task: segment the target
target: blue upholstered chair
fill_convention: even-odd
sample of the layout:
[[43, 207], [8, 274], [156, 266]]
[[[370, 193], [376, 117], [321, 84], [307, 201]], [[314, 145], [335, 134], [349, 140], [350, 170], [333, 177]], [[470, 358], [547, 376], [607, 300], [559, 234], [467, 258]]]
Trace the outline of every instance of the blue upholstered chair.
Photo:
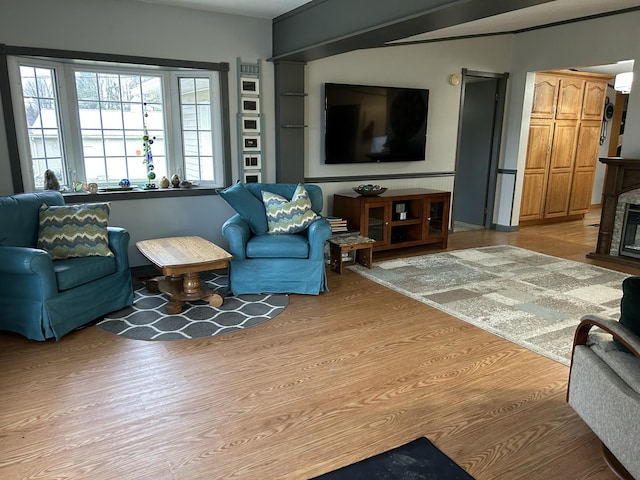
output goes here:
[[[278, 184], [250, 183], [236, 185], [219, 193], [238, 213], [225, 222], [222, 228], [223, 235], [228, 239], [230, 252], [233, 256], [229, 266], [230, 288], [235, 295], [254, 293], [282, 293], [315, 294], [328, 290], [326, 276], [324, 258], [324, 243], [331, 235], [331, 229], [327, 220], [323, 218], [316, 219], [301, 232], [289, 234], [271, 234], [266, 231], [266, 218], [262, 195], [263, 191], [270, 192], [290, 200], [297, 188], [298, 184]], [[311, 201], [312, 210], [319, 215], [323, 206], [323, 197], [321, 188], [316, 185], [304, 185]]]
[[122, 228], [108, 227], [108, 246], [114, 256], [90, 256], [55, 260], [44, 250], [37, 248], [40, 208], [43, 203], [49, 206], [65, 206], [64, 198], [58, 191], [37, 192], [0, 197], [0, 330], [15, 332], [35, 340], [58, 339], [78, 327], [93, 321], [110, 312], [115, 311], [133, 303], [133, 292], [128, 260], [129, 233]]

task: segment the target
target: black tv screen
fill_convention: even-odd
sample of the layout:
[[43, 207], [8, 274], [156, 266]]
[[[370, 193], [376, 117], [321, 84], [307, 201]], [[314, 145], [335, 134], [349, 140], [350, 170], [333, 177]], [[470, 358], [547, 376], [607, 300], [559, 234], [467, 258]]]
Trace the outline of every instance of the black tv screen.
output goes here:
[[420, 161], [425, 159], [426, 133], [429, 91], [424, 89], [325, 83], [325, 164], [332, 164], [379, 162]]

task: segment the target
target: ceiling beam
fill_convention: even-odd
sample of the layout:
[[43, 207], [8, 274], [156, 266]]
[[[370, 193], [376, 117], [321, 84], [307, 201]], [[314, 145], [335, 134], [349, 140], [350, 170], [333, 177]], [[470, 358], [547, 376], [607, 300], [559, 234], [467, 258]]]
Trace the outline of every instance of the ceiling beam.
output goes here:
[[305, 62], [359, 49], [380, 47], [388, 42], [528, 7], [546, 3], [553, 0], [404, 0], [400, 3], [387, 0], [315, 0], [273, 20], [273, 56], [270, 60]]

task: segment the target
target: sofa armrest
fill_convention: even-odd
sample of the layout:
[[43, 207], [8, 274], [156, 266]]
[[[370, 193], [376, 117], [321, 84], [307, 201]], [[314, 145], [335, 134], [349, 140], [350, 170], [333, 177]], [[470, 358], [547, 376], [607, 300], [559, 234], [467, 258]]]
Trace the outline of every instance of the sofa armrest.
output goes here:
[[43, 250], [35, 248], [7, 246], [0, 246], [0, 278], [1, 290], [4, 294], [22, 296], [21, 292], [29, 296], [37, 291], [42, 293], [45, 298], [50, 298], [57, 295], [57, 285], [52, 260], [49, 254]]
[[330, 224], [325, 218], [321, 218], [308, 225], [310, 226], [306, 229], [308, 238], [310, 251], [309, 252], [309, 258], [316, 260], [324, 260], [324, 251], [325, 243], [330, 237], [332, 233]]
[[109, 246], [114, 255], [116, 262], [117, 271], [124, 271], [129, 269], [128, 247], [130, 239], [130, 235], [128, 231], [121, 227], [112, 227], [107, 227], [108, 232]]
[[247, 242], [251, 236], [251, 233], [249, 225], [238, 213], [227, 220], [222, 227], [222, 235], [229, 240], [229, 252], [233, 257], [234, 260], [239, 261], [246, 259], [245, 251]]
[[628, 348], [631, 353], [640, 359], [640, 338], [618, 321], [611, 319], [595, 315], [584, 315], [575, 332], [573, 348], [577, 345], [586, 345], [589, 332], [594, 326], [599, 328], [610, 334], [621, 343]]

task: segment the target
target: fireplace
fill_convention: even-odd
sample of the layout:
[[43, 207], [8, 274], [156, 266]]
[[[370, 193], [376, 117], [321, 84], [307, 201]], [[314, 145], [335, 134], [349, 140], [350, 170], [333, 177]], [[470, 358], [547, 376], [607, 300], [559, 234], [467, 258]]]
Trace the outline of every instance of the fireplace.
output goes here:
[[601, 219], [599, 227], [596, 251], [586, 256], [590, 258], [629, 264], [640, 267], [640, 233], [638, 227], [640, 223], [640, 160], [615, 157], [600, 158], [601, 162], [607, 165], [607, 170], [603, 193], [603, 201]]
[[640, 259], [640, 231], [637, 226], [640, 226], [640, 205], [634, 204], [627, 204], [626, 209], [621, 228], [621, 239], [619, 247], [619, 255], [631, 257]]

